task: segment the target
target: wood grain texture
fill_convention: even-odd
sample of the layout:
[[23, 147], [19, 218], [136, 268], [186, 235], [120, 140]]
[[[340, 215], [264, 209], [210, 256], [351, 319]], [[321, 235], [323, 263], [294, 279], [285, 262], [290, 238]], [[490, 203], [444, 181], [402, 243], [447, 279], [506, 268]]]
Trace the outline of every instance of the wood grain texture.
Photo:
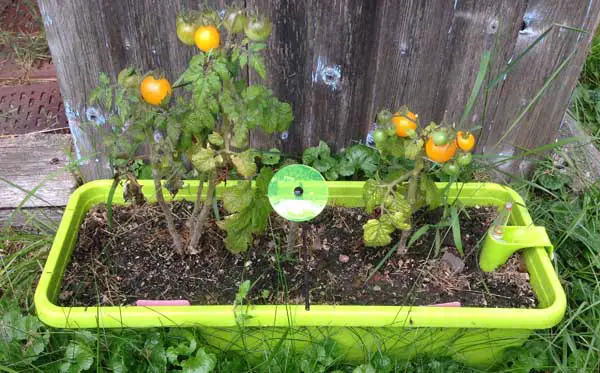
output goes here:
[[14, 209], [4, 208], [0, 208], [0, 229], [9, 226], [15, 230], [24, 231], [46, 232], [51, 233], [55, 231], [59, 224], [64, 212], [64, 209], [59, 207], [36, 207], [32, 208], [25, 208], [15, 211]]
[[[598, 25], [600, 10], [600, 3], [596, 1], [579, 1], [579, 6], [574, 6], [574, 2], [537, 0], [528, 2], [523, 16], [524, 24], [517, 37], [512, 55], [514, 57], [526, 49], [540, 34], [554, 24], [567, 25], [587, 30], [589, 34], [582, 34], [564, 29], [556, 28], [519, 63], [500, 85], [495, 93], [495, 102], [490, 112], [490, 120], [486, 123], [482, 132], [481, 151], [490, 154], [510, 155], [519, 153], [520, 149], [529, 149], [552, 142], [555, 138], [587, 54], [587, 48]], [[559, 66], [573, 51], [577, 51], [577, 55], [553, 83], [540, 100], [521, 121], [507, 134], [513, 120], [527, 105]], [[530, 162], [526, 160], [506, 165], [506, 169], [512, 172], [529, 169]]]
[[[490, 74], [494, 76], [501, 71], [542, 32], [555, 23], [584, 28], [589, 33], [583, 34], [557, 29], [535, 48], [490, 94], [485, 118], [483, 114], [483, 98], [479, 99], [464, 126], [482, 125], [478, 150], [491, 154], [513, 154], [518, 147], [531, 148], [553, 141], [584, 60], [585, 52], [600, 18], [600, 2], [592, 0], [457, 0], [451, 1], [423, 0], [334, 0], [326, 2], [313, 0], [247, 0], [246, 8], [268, 14], [274, 25], [267, 57], [268, 77], [266, 83], [280, 98], [291, 103], [294, 109], [295, 121], [287, 136], [268, 136], [255, 132], [251, 138], [253, 145], [263, 148], [274, 146], [296, 153], [323, 140], [338, 149], [364, 138], [378, 111], [406, 104], [419, 113], [423, 122], [447, 120], [451, 123], [459, 120], [476, 77], [482, 53], [495, 45]], [[143, 69], [162, 69], [171, 79], [181, 72], [194, 50], [179, 43], [175, 34], [175, 15], [179, 9], [198, 6], [191, 0], [154, 1], [150, 0], [39, 0], [66, 105], [79, 155], [91, 159], [84, 169], [87, 178], [109, 177], [106, 159], [93, 151], [101, 141], [102, 125], [87, 133], [81, 131], [79, 124], [85, 117], [87, 97], [95, 83], [99, 72], [104, 71], [114, 76], [125, 65], [135, 65]], [[532, 111], [498, 144], [513, 120], [563, 60], [574, 49], [578, 54]], [[260, 78], [250, 73], [249, 83], [258, 83]], [[212, 0], [220, 8], [230, 2]]]
[[[298, 153], [322, 140], [334, 145], [344, 146], [363, 137], [362, 128], [357, 124], [367, 122], [367, 113], [364, 108], [368, 82], [368, 66], [372, 52], [376, 3], [372, 1], [352, 0], [336, 0], [327, 2], [283, 0], [251, 0], [249, 8], [267, 9], [274, 24], [267, 57], [268, 78], [266, 82], [282, 100], [292, 103], [295, 120], [287, 138], [281, 142], [283, 150]], [[279, 144], [264, 142], [265, 138], [255, 135], [253, 145], [263, 147]], [[254, 74], [250, 74], [250, 82], [255, 83], [261, 80]]]
[[0, 139], [0, 175], [4, 180], [0, 180], [0, 209], [12, 209], [18, 207], [26, 197], [29, 191], [35, 191], [32, 197], [27, 200], [23, 207], [29, 208], [42, 207], [64, 207], [75, 186], [75, 180], [66, 167], [68, 163], [68, 154], [71, 150], [71, 135], [46, 134], [48, 135], [27, 135]]
[[114, 80], [119, 71], [127, 66], [134, 66], [142, 71], [156, 70], [162, 72], [170, 79], [180, 76], [196, 49], [184, 45], [178, 40], [175, 31], [176, 14], [182, 9], [197, 9], [202, 2], [217, 8], [223, 1], [214, 0], [208, 1], [177, 0], [169, 1], [141, 0], [38, 0], [53, 60], [56, 65], [67, 116], [78, 156], [88, 161], [82, 168], [84, 176], [88, 180], [110, 177], [111, 173], [107, 160], [103, 153], [101, 137], [105, 128], [100, 120], [98, 127], [81, 127], [81, 123], [88, 119], [88, 98], [91, 91], [96, 85], [99, 74], [106, 71]]

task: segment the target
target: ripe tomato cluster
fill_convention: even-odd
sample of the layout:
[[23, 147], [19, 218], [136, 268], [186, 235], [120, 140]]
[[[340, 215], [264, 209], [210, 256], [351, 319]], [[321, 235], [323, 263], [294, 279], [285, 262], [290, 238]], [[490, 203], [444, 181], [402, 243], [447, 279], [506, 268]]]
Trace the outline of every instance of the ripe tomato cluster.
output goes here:
[[[199, 12], [193, 12], [179, 15], [176, 20], [176, 34], [180, 41], [187, 45], [194, 45], [203, 52], [207, 53], [221, 46], [221, 33], [218, 27], [223, 26], [230, 35], [243, 33], [248, 40], [254, 42], [264, 42], [271, 34], [272, 26], [268, 18], [255, 16], [247, 17], [244, 11], [232, 8], [228, 10], [222, 20], [216, 11], [209, 9]], [[143, 77], [131, 70], [125, 69], [119, 75], [119, 82], [123, 87], [133, 88], [138, 84], [142, 98], [147, 103], [156, 107], [169, 102], [172, 92], [171, 84], [166, 78], [152, 74]]]
[[[421, 154], [421, 149], [424, 148], [424, 155], [431, 161], [441, 164], [443, 172], [449, 175], [457, 175], [461, 168], [471, 163], [472, 159], [471, 153], [475, 146], [475, 136], [467, 131], [456, 131], [452, 128], [432, 123], [423, 129], [419, 130], [418, 115], [404, 107], [393, 114], [389, 110], [384, 110], [379, 113], [377, 118], [378, 128], [373, 135], [378, 148], [387, 148], [397, 146], [402, 146], [406, 149], [404, 153], [406, 158], [413, 159]], [[399, 140], [393, 141], [395, 136]]]

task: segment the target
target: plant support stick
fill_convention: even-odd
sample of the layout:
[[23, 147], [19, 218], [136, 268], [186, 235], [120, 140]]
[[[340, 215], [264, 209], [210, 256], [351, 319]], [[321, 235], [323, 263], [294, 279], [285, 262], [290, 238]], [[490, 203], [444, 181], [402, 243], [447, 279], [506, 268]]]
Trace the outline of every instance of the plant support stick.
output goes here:
[[287, 253], [290, 254], [293, 252], [296, 241], [297, 235], [298, 223], [296, 222], [290, 221], [290, 227], [288, 232], [287, 241]]

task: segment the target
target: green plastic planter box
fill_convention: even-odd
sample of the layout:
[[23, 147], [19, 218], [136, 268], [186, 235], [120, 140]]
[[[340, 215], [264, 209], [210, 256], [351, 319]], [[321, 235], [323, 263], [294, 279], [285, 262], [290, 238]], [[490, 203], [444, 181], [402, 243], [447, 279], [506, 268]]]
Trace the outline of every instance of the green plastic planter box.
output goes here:
[[[112, 180], [101, 180], [86, 184], [76, 190], [70, 198], [35, 293], [35, 304], [39, 318], [48, 325], [60, 328], [95, 328], [200, 327], [210, 343], [225, 349], [245, 349], [247, 353], [260, 352], [284, 338], [298, 350], [311, 340], [329, 338], [336, 341], [348, 360], [362, 360], [377, 351], [385, 351], [391, 357], [407, 359], [422, 354], [446, 356], [473, 366], [484, 367], [497, 363], [506, 347], [522, 345], [534, 329], [551, 328], [562, 319], [566, 306], [565, 295], [545, 248], [527, 248], [522, 252], [539, 305], [537, 309], [482, 308], [466, 307], [347, 305], [312, 305], [310, 311], [306, 311], [304, 305], [262, 305], [239, 308], [234, 312], [232, 305], [186, 306], [61, 307], [55, 304], [63, 275], [75, 244], [80, 225], [87, 211], [95, 205], [106, 201]], [[457, 198], [466, 206], [478, 205], [501, 206], [507, 201], [515, 201], [511, 220], [512, 225], [527, 226], [533, 223], [519, 195], [507, 187], [489, 183], [454, 184], [450, 189], [450, 198]], [[329, 182], [329, 203], [358, 208], [362, 203], [362, 182]], [[177, 195], [178, 199], [194, 200], [198, 183], [189, 181]], [[152, 181], [142, 181], [144, 195], [150, 200], [154, 200], [154, 190]], [[242, 329], [236, 321], [236, 312], [248, 313]], [[123, 204], [121, 189], [115, 192], [115, 204]], [[439, 182], [438, 187], [442, 189], [446, 185]], [[221, 185], [216, 193], [223, 190]]]

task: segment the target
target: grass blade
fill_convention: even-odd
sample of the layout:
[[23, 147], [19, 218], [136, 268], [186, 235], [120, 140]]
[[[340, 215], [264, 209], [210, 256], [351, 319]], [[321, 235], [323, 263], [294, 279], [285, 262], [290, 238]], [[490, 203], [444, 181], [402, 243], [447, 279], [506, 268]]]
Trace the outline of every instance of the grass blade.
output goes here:
[[510, 73], [510, 72], [519, 61], [524, 57], [540, 42], [544, 39], [555, 26], [553, 25], [550, 27], [536, 38], [525, 50], [514, 59], [509, 62], [504, 70], [498, 74], [498, 76], [488, 85], [488, 89], [494, 88], [499, 82], [503, 80], [506, 75]]
[[461, 118], [459, 123], [459, 127], [462, 128], [462, 125], [466, 120], [469, 115], [476, 100], [479, 95], [480, 90], [483, 83], [488, 70], [491, 57], [491, 51], [488, 50], [484, 52], [481, 58], [479, 69], [474, 85], [469, 98], [464, 112]]
[[365, 281], [365, 285], [370, 280], [387, 261], [391, 256], [397, 249], [399, 245], [400, 241], [397, 242], [397, 243], [390, 248], [386, 254], [379, 262], [376, 266], [371, 272]]
[[464, 257], [464, 253], [461, 236], [460, 223], [456, 206], [452, 206], [450, 209], [451, 215], [451, 220], [452, 224], [451, 224], [453, 236], [454, 241], [457, 249], [461, 255], [461, 257]]
[[430, 224], [426, 224], [420, 228], [414, 233], [413, 234], [408, 242], [407, 247], [407, 249], [411, 247], [414, 242], [416, 241], [423, 235], [431, 228], [431, 225]]
[[560, 73], [568, 64], [571, 60], [579, 51], [578, 49], [575, 49], [559, 66], [551, 75], [537, 93], [534, 97], [515, 119], [508, 128], [503, 135], [494, 146], [493, 148], [497, 147], [508, 135], [516, 126], [533, 106], [543, 95], [546, 90], [552, 83]]

